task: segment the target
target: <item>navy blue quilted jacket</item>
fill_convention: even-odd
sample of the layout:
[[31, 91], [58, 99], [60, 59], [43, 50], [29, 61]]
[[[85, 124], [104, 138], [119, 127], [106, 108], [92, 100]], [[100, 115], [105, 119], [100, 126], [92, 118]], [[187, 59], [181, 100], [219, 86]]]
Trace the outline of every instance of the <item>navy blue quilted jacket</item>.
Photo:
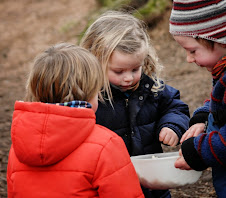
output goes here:
[[152, 79], [145, 75], [144, 74], [138, 88], [128, 98], [124, 93], [119, 90], [112, 87], [113, 101], [114, 110], [108, 102], [105, 104], [100, 103], [96, 113], [97, 123], [102, 125], [112, 130], [122, 137], [126, 144], [128, 150], [131, 156], [155, 153], [162, 152], [161, 144], [158, 140], [160, 130], [164, 127], [168, 127], [174, 130], [180, 139], [182, 135], [188, 128], [189, 118], [189, 110], [187, 105], [181, 101], [179, 91], [167, 85], [166, 85], [164, 90], [154, 94], [151, 90], [153, 83]]
[[[113, 109], [107, 100], [105, 104], [100, 103], [96, 114], [96, 119], [97, 123], [106, 127], [117, 133], [118, 135], [122, 137], [131, 156], [155, 153], [161, 153], [162, 151], [161, 142], [159, 142], [159, 132], [164, 127], [168, 127], [174, 130], [180, 139], [184, 132], [188, 129], [189, 119], [189, 110], [187, 105], [180, 100], [180, 95], [179, 91], [172, 87], [165, 85], [165, 89], [155, 94], [150, 90], [154, 83], [152, 79], [145, 75], [143, 75], [139, 86], [135, 91], [131, 93], [129, 97], [119, 90], [111, 86], [113, 97], [113, 104], [114, 108]], [[166, 196], [158, 195], [153, 197], [168, 197]]]

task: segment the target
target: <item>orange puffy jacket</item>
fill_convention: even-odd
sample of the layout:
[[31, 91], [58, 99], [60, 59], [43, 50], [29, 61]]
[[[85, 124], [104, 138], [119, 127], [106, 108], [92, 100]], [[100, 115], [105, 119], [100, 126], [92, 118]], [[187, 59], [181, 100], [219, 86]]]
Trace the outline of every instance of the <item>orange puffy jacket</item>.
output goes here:
[[134, 168], [130, 160], [129, 155], [122, 139], [106, 128], [96, 124], [94, 111], [92, 109], [80, 108], [73, 108], [35, 102], [17, 102], [15, 104], [15, 108], [11, 130], [12, 144], [9, 155], [7, 175], [8, 193], [8, 198], [63, 198], [82, 197], [80, 198], [96, 197], [121, 198], [144, 197]]

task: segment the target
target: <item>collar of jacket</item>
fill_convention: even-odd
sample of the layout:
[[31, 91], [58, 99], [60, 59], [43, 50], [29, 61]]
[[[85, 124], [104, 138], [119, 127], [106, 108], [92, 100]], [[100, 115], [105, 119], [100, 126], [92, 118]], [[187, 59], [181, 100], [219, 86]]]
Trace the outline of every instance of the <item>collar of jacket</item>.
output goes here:
[[214, 80], [218, 80], [223, 74], [224, 76], [224, 73], [226, 69], [226, 55], [224, 55], [216, 64], [213, 69], [212, 74]]
[[79, 108], [92, 108], [91, 104], [85, 101], [69, 101], [71, 102], [57, 103], [50, 103], [53, 104], [61, 106], [65, 106]]

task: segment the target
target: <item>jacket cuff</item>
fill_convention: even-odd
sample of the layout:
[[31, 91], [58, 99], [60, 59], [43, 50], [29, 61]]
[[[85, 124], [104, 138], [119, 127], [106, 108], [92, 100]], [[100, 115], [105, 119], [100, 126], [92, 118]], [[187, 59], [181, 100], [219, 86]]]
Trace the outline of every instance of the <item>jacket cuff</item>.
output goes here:
[[198, 123], [205, 123], [208, 119], [209, 112], [200, 112], [196, 114], [190, 119], [189, 126], [190, 127], [195, 124]]
[[190, 167], [195, 170], [200, 171], [204, 170], [209, 167], [207, 166], [199, 155], [196, 149], [195, 150], [194, 141], [194, 137], [193, 137], [184, 141], [181, 146], [182, 153], [185, 160]]

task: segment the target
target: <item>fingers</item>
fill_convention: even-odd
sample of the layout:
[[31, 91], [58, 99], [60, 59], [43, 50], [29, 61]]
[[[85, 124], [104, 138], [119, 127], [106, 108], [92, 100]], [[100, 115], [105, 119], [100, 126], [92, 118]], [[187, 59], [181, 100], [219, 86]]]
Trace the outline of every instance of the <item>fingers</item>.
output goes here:
[[199, 134], [204, 132], [205, 124], [203, 123], [198, 123], [193, 125], [184, 133], [184, 134], [181, 139], [180, 142], [181, 143], [184, 141], [189, 138], [198, 136]]
[[177, 145], [179, 139], [176, 135], [176, 137], [171, 137], [171, 138], [167, 144], [173, 147]]
[[186, 131], [183, 135], [180, 141], [180, 143], [181, 143], [187, 139], [189, 139], [187, 137], [189, 133], [189, 131]]
[[178, 168], [184, 170], [182, 157], [179, 157], [174, 164], [175, 168]]
[[183, 150], [179, 149], [179, 156], [182, 156], [182, 151]]
[[185, 132], [180, 141], [180, 143], [181, 143], [191, 137], [193, 137], [194, 133], [194, 131], [193, 130], [189, 130]]
[[171, 129], [167, 128], [163, 128], [160, 133], [159, 136], [159, 141], [163, 142], [163, 143], [168, 145], [171, 146], [176, 146], [179, 140], [179, 139], [176, 133]]
[[167, 133], [165, 129], [164, 131], [163, 128], [160, 132], [159, 137], [159, 141], [162, 142], [163, 142], [166, 137]]
[[191, 170], [191, 168], [186, 162], [182, 156], [180, 156], [176, 161], [174, 164], [175, 168], [178, 168], [182, 170]]

